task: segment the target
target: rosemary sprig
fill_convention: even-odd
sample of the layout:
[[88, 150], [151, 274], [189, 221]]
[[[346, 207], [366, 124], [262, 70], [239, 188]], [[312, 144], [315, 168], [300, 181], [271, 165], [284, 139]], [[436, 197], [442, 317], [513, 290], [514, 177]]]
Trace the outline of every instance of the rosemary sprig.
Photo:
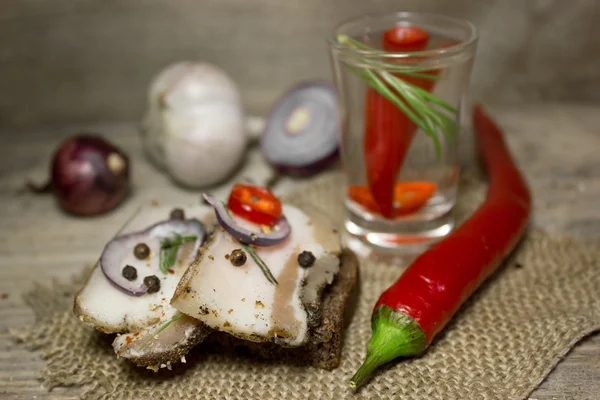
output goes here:
[[241, 243], [242, 247], [249, 253], [252, 258], [260, 268], [267, 279], [271, 283], [277, 287], [278, 283], [276, 279], [272, 274], [270, 270], [264, 261], [260, 257], [256, 252], [253, 247], [245, 243]]
[[[276, 286], [279, 284], [276, 279], [271, 272], [269, 268], [259, 255], [258, 255], [253, 247], [245, 243], [239, 242], [242, 246], [248, 253], [259, 267], [269, 282]], [[232, 217], [230, 212], [226, 204], [221, 201], [221, 202], [229, 217]]]
[[[386, 62], [371, 58], [364, 58], [359, 60], [364, 64], [368, 65], [370, 69], [376, 67], [376, 68], [385, 70], [391, 72], [396, 72], [408, 76], [433, 80], [437, 80], [442, 79], [438, 76], [426, 73], [418, 72], [417, 71], [414, 66], [407, 65], [399, 63]], [[375, 49], [360, 41], [352, 39], [346, 35], [338, 35], [338, 40], [340, 43], [357, 49], [369, 51], [375, 51]]]
[[[457, 129], [457, 124], [454, 118], [458, 115], [458, 110], [451, 105], [427, 91], [403, 79], [399, 75], [435, 80], [440, 78], [435, 75], [424, 73], [406, 66], [398, 67], [398, 63], [394, 64], [372, 60], [365, 56], [364, 62], [369, 68], [361, 68], [348, 65], [346, 66], [385, 98], [394, 104], [426, 134], [432, 138], [437, 156], [441, 159], [441, 146], [439, 130], [447, 140], [452, 140]], [[367, 45], [345, 35], [338, 35], [338, 42], [351, 48], [371, 51], [376, 50]], [[452, 117], [445, 113], [449, 111]]]
[[175, 315], [168, 321], [164, 324], [153, 334], [148, 336], [144, 341], [139, 348], [141, 349], [145, 349], [150, 343], [154, 338], [154, 340], [158, 339], [158, 336], [172, 324], [184, 315], [184, 313], [180, 312], [179, 312]]
[[173, 316], [171, 320], [168, 321], [159, 328], [152, 336], [152, 338], [157, 339], [158, 335], [164, 331], [166, 329], [173, 323], [183, 316], [184, 315], [182, 312], [178, 312], [175, 316]]
[[160, 269], [163, 273], [167, 274], [169, 268], [175, 264], [179, 247], [186, 242], [198, 240], [196, 235], [191, 235], [183, 236], [177, 233], [173, 233], [176, 239], [165, 239], [161, 240], [160, 258], [159, 265]]

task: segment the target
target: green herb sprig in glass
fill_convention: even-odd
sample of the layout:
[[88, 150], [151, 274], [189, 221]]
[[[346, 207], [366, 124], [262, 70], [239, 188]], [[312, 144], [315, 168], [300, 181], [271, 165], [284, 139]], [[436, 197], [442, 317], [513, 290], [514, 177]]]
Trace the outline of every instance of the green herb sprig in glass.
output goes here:
[[[452, 140], [457, 130], [456, 118], [459, 112], [456, 108], [422, 88], [421, 88], [401, 78], [403, 76], [434, 80], [440, 80], [438, 76], [421, 72], [413, 67], [398, 63], [382, 62], [365, 56], [357, 60], [368, 67], [364, 68], [347, 65], [347, 67], [381, 95], [395, 105], [408, 117], [426, 134], [433, 140], [437, 156], [441, 159], [441, 143], [439, 135], [440, 130], [447, 140]], [[346, 35], [337, 35], [337, 42], [351, 49], [371, 51], [377, 50]]]

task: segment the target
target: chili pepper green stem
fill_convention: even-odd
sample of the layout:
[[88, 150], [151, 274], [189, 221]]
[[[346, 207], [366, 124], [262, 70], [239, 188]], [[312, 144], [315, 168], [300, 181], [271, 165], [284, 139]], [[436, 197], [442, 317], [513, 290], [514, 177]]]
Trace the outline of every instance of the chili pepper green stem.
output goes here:
[[350, 381], [350, 387], [354, 390], [366, 383], [369, 378], [376, 368], [398, 357], [404, 357], [417, 355], [426, 349], [427, 345], [424, 331], [414, 319], [405, 314], [398, 312], [387, 306], [383, 305], [373, 312], [372, 321], [372, 328], [373, 332], [367, 348], [367, 355], [365, 360]]

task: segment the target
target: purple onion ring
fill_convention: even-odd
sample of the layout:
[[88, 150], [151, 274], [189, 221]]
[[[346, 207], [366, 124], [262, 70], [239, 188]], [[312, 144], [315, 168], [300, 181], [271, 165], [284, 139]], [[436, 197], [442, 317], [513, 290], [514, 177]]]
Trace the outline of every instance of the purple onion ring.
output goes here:
[[204, 199], [214, 208], [217, 219], [220, 225], [231, 235], [240, 242], [250, 245], [263, 246], [272, 246], [280, 243], [290, 235], [291, 231], [291, 227], [285, 216], [282, 216], [273, 227], [273, 231], [269, 233], [257, 232], [251, 231], [239, 225], [230, 215], [224, 204], [208, 194], [203, 194]]
[[[204, 226], [198, 219], [177, 220], [171, 219], [153, 225], [141, 231], [121, 235], [114, 238], [105, 246], [100, 259], [100, 266], [104, 274], [113, 285], [127, 294], [135, 296], [140, 296], [146, 293], [148, 289], [143, 282], [144, 277], [150, 275], [164, 275], [159, 268], [150, 270], [145, 268], [146, 260], [135, 260], [137, 270], [142, 272], [132, 282], [121, 276], [125, 258], [132, 255], [136, 244], [146, 242], [150, 239], [173, 239], [175, 234], [186, 235], [196, 234], [197, 238], [194, 242], [194, 250], [190, 253], [194, 256], [205, 239], [206, 233]], [[157, 254], [153, 257], [159, 257], [160, 249], [152, 249]], [[155, 266], [160, 262], [153, 262]], [[144, 266], [143, 270], [140, 265]]]

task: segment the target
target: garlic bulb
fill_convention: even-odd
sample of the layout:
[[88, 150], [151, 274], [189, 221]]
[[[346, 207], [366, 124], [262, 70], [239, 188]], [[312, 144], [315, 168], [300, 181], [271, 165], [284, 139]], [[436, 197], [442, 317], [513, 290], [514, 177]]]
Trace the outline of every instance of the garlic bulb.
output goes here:
[[217, 183], [228, 177], [239, 163], [243, 157], [247, 141], [243, 111], [238, 91], [233, 81], [219, 68], [207, 63], [181, 62], [169, 66], [157, 75], [150, 85], [148, 109], [143, 121], [142, 135], [145, 149], [152, 160], [167, 171], [180, 184], [191, 187], [203, 187]]

